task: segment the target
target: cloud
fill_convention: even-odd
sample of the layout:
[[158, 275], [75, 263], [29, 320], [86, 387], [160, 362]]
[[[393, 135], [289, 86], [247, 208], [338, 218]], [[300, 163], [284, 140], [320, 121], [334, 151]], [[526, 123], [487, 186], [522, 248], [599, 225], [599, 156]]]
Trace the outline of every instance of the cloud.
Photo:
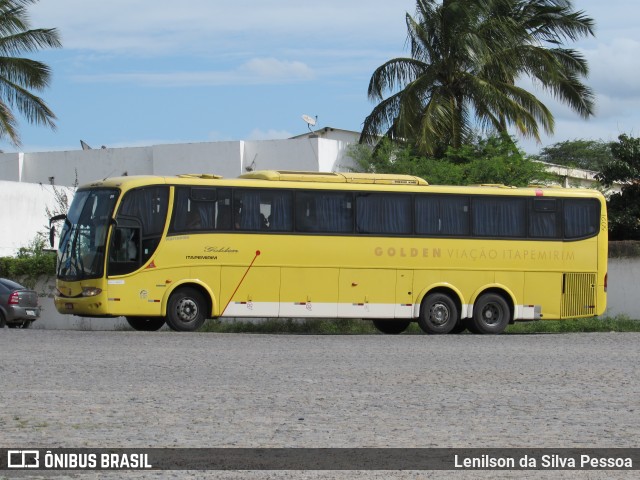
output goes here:
[[403, 7], [413, 12], [416, 0], [351, 0], [347, 2], [340, 0], [325, 0], [320, 4], [295, 0], [280, 0], [273, 2], [242, 0], [191, 0], [182, 3], [169, 0], [56, 0], [36, 4], [30, 8], [33, 25], [41, 27], [55, 26], [61, 31], [65, 48], [80, 51], [115, 52], [125, 55], [170, 55], [179, 53], [209, 55], [232, 54], [236, 52], [261, 50], [280, 44], [301, 47], [307, 47], [330, 44], [339, 48], [346, 44], [369, 44], [372, 31], [380, 43], [396, 36], [401, 44], [404, 39], [406, 29], [402, 12]]
[[254, 58], [234, 69], [228, 70], [202, 71], [145, 72], [137, 72], [73, 75], [73, 80], [83, 83], [126, 83], [146, 86], [167, 87], [178, 87], [242, 85], [279, 84], [297, 83], [311, 80], [315, 78], [315, 72], [303, 62], [295, 61], [280, 60], [273, 58]]
[[596, 48], [583, 51], [589, 63], [591, 74], [588, 81], [598, 93], [614, 98], [627, 98], [632, 97], [640, 99], [640, 84], [637, 80], [640, 76], [640, 63], [636, 61], [629, 61], [637, 56], [637, 53], [640, 49], [640, 40], [616, 38], [607, 43], [599, 43]]

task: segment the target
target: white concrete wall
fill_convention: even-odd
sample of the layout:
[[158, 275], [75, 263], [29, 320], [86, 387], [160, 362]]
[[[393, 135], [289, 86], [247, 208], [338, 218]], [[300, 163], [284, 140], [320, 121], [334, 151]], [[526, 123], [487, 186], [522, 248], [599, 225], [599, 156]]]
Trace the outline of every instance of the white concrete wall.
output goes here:
[[[318, 159], [318, 139], [311, 139], [304, 138], [300, 139], [255, 141], [249, 141], [245, 142], [244, 157], [244, 167], [249, 167], [255, 170], [280, 169], [281, 170], [305, 170], [318, 171], [319, 160]], [[241, 173], [245, 173], [244, 169]]]
[[626, 315], [634, 319], [640, 319], [640, 297], [638, 294], [638, 287], [640, 284], [640, 258], [615, 258], [609, 259], [608, 270], [608, 304], [606, 314], [609, 316]]
[[[28, 246], [36, 237], [39, 231], [46, 234], [48, 230], [48, 218], [46, 212], [47, 206], [52, 212], [56, 205], [53, 187], [49, 185], [27, 184], [15, 182], [0, 181], [0, 236], [0, 256], [14, 256], [19, 248]], [[60, 191], [66, 192], [70, 200], [73, 194], [72, 190], [62, 187], [56, 187]]]
[[302, 137], [297, 139], [277, 140], [213, 142], [157, 145], [147, 147], [98, 149], [69, 151], [10, 154], [0, 154], [0, 180], [28, 183], [38, 183], [70, 186], [88, 183], [98, 179], [126, 174], [131, 175], [174, 175], [184, 173], [213, 173], [229, 178], [237, 177], [249, 168], [254, 170], [275, 169], [288, 170], [333, 171], [340, 164], [345, 163], [344, 154], [349, 142], [341, 140]]
[[338, 172], [346, 172], [353, 171], [356, 167], [355, 163], [347, 154], [348, 148], [352, 143], [341, 140], [333, 140], [319, 139], [319, 171], [325, 171], [329, 172], [333, 171]]
[[151, 170], [143, 173], [149, 173], [157, 175], [173, 175], [187, 173], [207, 173], [221, 175], [225, 177], [236, 177], [242, 172], [243, 142], [210, 142], [206, 143], [171, 144], [148, 147], [152, 160]]
[[19, 182], [20, 178], [22, 158], [21, 158], [23, 154], [17, 153], [0, 153], [0, 180], [6, 181]]
[[73, 186], [77, 183], [82, 184], [107, 177], [120, 176], [125, 172], [129, 175], [147, 174], [152, 173], [152, 151], [148, 146], [139, 148], [80, 150], [74, 151], [25, 153], [21, 182], [50, 184], [50, 177], [55, 185]]

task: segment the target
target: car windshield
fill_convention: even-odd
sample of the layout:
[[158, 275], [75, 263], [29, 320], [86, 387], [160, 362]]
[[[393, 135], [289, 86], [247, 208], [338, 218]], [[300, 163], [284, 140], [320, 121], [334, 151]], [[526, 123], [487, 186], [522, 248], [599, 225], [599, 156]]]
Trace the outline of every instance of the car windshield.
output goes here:
[[103, 273], [106, 236], [115, 203], [120, 191], [113, 189], [96, 189], [94, 190], [81, 190], [76, 193], [69, 210], [60, 238], [58, 253], [57, 274], [58, 278], [66, 280], [75, 280], [100, 277]]

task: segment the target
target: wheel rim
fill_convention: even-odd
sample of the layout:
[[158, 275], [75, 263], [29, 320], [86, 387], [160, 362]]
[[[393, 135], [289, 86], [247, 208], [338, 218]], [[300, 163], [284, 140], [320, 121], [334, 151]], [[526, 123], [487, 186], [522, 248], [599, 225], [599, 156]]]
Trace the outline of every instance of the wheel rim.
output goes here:
[[432, 324], [440, 326], [444, 325], [448, 322], [450, 315], [449, 309], [445, 304], [441, 303], [435, 303], [430, 309], [430, 319]]
[[491, 326], [498, 324], [500, 322], [502, 315], [502, 311], [497, 304], [490, 303], [484, 307], [481, 313], [482, 314], [482, 318], [485, 324]]
[[177, 317], [180, 321], [184, 323], [188, 323], [192, 322], [197, 319], [199, 314], [198, 303], [193, 299], [188, 297], [179, 300], [176, 306]]

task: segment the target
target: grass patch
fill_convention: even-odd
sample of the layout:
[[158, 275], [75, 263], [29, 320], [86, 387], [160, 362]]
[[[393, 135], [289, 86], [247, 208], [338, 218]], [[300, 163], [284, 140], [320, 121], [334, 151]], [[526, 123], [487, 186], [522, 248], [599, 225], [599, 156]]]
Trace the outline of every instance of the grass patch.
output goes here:
[[625, 316], [618, 316], [613, 318], [605, 317], [606, 318], [595, 317], [552, 321], [522, 322], [511, 325], [507, 328], [506, 333], [511, 334], [554, 333], [571, 333], [594, 332], [640, 332], [640, 321], [631, 319]]
[[[221, 321], [217, 319], [213, 319], [204, 324], [200, 331], [204, 332], [223, 333], [287, 334], [332, 335], [370, 335], [379, 333], [371, 321], [356, 319], [285, 319], [273, 318], [262, 321]], [[567, 333], [598, 332], [640, 332], [640, 321], [631, 319], [625, 316], [620, 316], [612, 318], [600, 318], [596, 317], [588, 318], [551, 321], [519, 322], [513, 325], [509, 325], [505, 332], [507, 334]], [[412, 323], [404, 334], [423, 334], [416, 323]]]
[[349, 335], [378, 333], [371, 322], [358, 319], [290, 319], [271, 318], [261, 321], [247, 321], [243, 320], [231, 321], [221, 321], [217, 319], [208, 320], [200, 330], [204, 332], [225, 333], [251, 333], [274, 334], [312, 334], [316, 335], [331, 334]]

